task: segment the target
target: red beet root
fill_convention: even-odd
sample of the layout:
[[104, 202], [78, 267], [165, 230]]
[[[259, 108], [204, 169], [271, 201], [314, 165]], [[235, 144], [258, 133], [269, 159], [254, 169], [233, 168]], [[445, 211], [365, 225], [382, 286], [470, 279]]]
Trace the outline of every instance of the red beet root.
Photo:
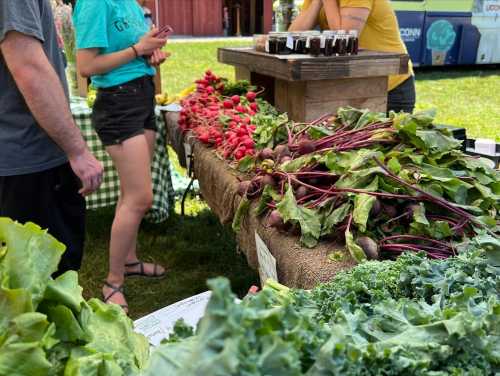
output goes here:
[[371, 216], [376, 217], [379, 215], [382, 209], [382, 205], [378, 199], [376, 199], [370, 213]]
[[316, 150], [315, 146], [313, 142], [309, 140], [302, 140], [298, 145], [298, 153], [301, 155], [309, 154], [314, 152]]
[[398, 211], [396, 207], [392, 205], [386, 204], [387, 205], [383, 205], [383, 210], [387, 217], [389, 218], [393, 218], [397, 216], [398, 215]]
[[296, 191], [295, 194], [296, 199], [299, 200], [304, 197], [307, 196], [308, 192], [308, 189], [304, 186], [299, 186]]
[[264, 148], [259, 154], [259, 159], [263, 160], [268, 159], [274, 159], [274, 154], [273, 150], [269, 148]]
[[283, 163], [281, 164], [286, 163], [292, 161], [292, 158], [289, 156], [285, 156], [281, 158], [280, 163]]
[[237, 95], [235, 95], [231, 97], [231, 101], [236, 105], [240, 103], [240, 97]]
[[274, 178], [270, 175], [265, 175], [262, 179], [261, 184], [263, 187], [267, 185], [274, 186], [275, 186], [276, 182]]
[[282, 158], [286, 156], [290, 156], [290, 152], [288, 146], [284, 145], [279, 145], [275, 147], [274, 152], [276, 159], [278, 159]]
[[268, 221], [269, 226], [273, 227], [277, 229], [283, 229], [285, 226], [285, 224], [283, 220], [281, 215], [278, 210], [274, 210], [270, 213]]
[[379, 257], [379, 249], [378, 245], [374, 240], [370, 238], [365, 236], [366, 237], [361, 237], [357, 239], [357, 243], [363, 250], [369, 260], [377, 260]]
[[251, 182], [249, 181], [241, 181], [238, 186], [238, 194], [243, 197], [244, 196], [246, 195], [251, 184]]

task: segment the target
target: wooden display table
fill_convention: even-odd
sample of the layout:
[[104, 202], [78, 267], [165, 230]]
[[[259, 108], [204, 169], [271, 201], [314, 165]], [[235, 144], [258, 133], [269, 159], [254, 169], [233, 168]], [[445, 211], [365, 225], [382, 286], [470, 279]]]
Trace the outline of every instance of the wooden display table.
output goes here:
[[236, 66], [236, 79], [247, 79], [253, 84], [266, 88], [265, 99], [275, 105], [279, 111], [286, 112], [293, 121], [311, 121], [327, 113], [335, 113], [339, 107], [350, 106], [384, 112], [387, 110], [387, 95], [388, 75], [408, 74], [408, 64], [409, 58], [408, 54], [378, 52], [363, 50], [357, 56], [323, 57], [313, 57], [306, 55], [273, 55], [257, 52], [252, 48], [220, 48], [218, 52], [218, 60], [222, 63]]

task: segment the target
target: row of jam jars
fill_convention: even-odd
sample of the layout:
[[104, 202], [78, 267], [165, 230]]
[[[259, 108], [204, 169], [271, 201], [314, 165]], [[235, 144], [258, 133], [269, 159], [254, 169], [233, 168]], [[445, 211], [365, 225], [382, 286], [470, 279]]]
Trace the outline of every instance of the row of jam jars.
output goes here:
[[287, 43], [288, 33], [284, 32], [271, 32], [269, 34], [267, 43], [266, 47], [266, 51], [270, 54], [283, 55], [289, 54], [293, 51], [287, 47]]
[[323, 35], [325, 41], [324, 54], [326, 56], [338, 56], [353, 55], [357, 55], [359, 50], [359, 44], [358, 33], [356, 30], [352, 30], [347, 33], [343, 30], [336, 31], [325, 31]]
[[358, 55], [359, 46], [358, 31], [352, 30], [347, 33], [343, 30], [337, 31], [326, 31], [322, 34], [318, 31], [312, 31], [291, 33], [281, 32], [273, 32], [269, 34], [266, 51], [271, 54], [281, 55], [296, 54], [308, 54], [312, 56], [335, 56]]

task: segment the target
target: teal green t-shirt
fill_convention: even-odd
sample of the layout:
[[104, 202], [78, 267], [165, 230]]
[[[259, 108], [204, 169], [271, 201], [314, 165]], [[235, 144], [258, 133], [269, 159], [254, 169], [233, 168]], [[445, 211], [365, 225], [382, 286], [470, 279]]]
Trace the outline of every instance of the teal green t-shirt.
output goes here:
[[[135, 44], [148, 30], [143, 11], [136, 0], [78, 0], [74, 12], [73, 18], [76, 31], [76, 49], [99, 48], [100, 54], [107, 54], [123, 50]], [[145, 75], [154, 76], [156, 71], [144, 58], [138, 58], [105, 74], [90, 77], [95, 87], [104, 88], [121, 84]]]

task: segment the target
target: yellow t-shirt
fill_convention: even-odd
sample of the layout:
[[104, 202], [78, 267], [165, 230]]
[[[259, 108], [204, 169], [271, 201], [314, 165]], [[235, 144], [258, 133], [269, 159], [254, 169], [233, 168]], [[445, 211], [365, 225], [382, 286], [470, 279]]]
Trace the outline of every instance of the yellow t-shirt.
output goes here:
[[[376, 51], [389, 52], [407, 53], [406, 47], [400, 36], [398, 21], [389, 1], [390, 0], [338, 0], [340, 7], [362, 8], [366, 8], [370, 10], [365, 26], [359, 37], [359, 46], [362, 48]], [[409, 66], [409, 74], [390, 76], [389, 79], [388, 90], [392, 90], [401, 84], [413, 74], [412, 64], [410, 59]], [[320, 10], [318, 23], [322, 30], [329, 29], [328, 23], [324, 9]], [[305, 0], [303, 8], [304, 10], [308, 8], [313, 0]]]

